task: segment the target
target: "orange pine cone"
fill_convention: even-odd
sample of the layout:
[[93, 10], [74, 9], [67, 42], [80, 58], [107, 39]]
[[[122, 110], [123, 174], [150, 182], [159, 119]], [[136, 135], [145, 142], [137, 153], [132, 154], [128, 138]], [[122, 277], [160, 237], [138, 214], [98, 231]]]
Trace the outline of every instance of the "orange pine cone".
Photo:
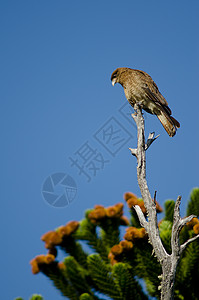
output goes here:
[[48, 249], [50, 249], [57, 245], [59, 245], [62, 241], [62, 237], [57, 233], [59, 232], [54, 231], [50, 231], [48, 232], [43, 235], [42, 234], [41, 240], [45, 242], [45, 247]]
[[196, 223], [193, 227], [194, 232], [195, 234], [199, 234], [199, 222], [197, 225]]

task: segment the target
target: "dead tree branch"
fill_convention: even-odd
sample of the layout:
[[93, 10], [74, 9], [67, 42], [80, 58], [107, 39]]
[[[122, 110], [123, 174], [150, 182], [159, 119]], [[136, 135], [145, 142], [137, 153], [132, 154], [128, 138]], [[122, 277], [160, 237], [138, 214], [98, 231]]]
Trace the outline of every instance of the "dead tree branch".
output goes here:
[[169, 255], [166, 251], [161, 241], [158, 228], [157, 221], [156, 205], [150, 194], [146, 179], [146, 158], [145, 153], [152, 143], [156, 140], [159, 135], [154, 138], [154, 132], [150, 134], [146, 143], [145, 144], [144, 121], [141, 108], [138, 104], [135, 108], [135, 114], [132, 115], [136, 123], [137, 127], [137, 148], [135, 149], [129, 148], [131, 152], [137, 159], [137, 177], [139, 186], [141, 193], [147, 212], [148, 219], [147, 221], [139, 206], [134, 207], [140, 222], [147, 232], [149, 237], [149, 242], [152, 244], [154, 252], [162, 267], [162, 271], [161, 294], [161, 300], [169, 300], [173, 299], [174, 289], [174, 284], [177, 265], [179, 261], [182, 252], [188, 244], [196, 239], [199, 235], [195, 236], [196, 237], [190, 239], [181, 246], [179, 242], [179, 237], [180, 231], [184, 225], [192, 219], [194, 215], [184, 218], [180, 217], [180, 208], [181, 197], [179, 196], [175, 203], [173, 225], [172, 230], [171, 243], [172, 253]]

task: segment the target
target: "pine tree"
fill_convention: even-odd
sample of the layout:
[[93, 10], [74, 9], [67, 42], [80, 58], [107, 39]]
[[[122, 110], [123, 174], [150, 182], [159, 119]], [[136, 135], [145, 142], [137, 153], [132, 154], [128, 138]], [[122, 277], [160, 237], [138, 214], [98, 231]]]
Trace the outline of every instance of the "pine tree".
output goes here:
[[[134, 205], [138, 204], [145, 215], [146, 211], [143, 201], [131, 193], [126, 193], [124, 197], [130, 210], [130, 221], [123, 214], [123, 204], [119, 203], [113, 206], [105, 208], [101, 205], [96, 205], [95, 208], [87, 211], [83, 220], [79, 222], [75, 221], [68, 222], [67, 224], [47, 233], [43, 235], [41, 239], [45, 242], [45, 246], [48, 250], [48, 254], [36, 256], [31, 262], [32, 270], [34, 274], [41, 272], [49, 278], [62, 295], [69, 299], [91, 300], [98, 299], [103, 299], [103, 295], [109, 296], [112, 299], [120, 300], [135, 299], [146, 300], [150, 295], [160, 300], [160, 292], [159, 288], [160, 282], [161, 266], [154, 255], [145, 230], [140, 225], [133, 207]], [[199, 241], [197, 240], [189, 244], [183, 253], [177, 269], [174, 299], [184, 300], [189, 299], [198, 299], [199, 291], [198, 278], [199, 280]], [[167, 200], [165, 203], [165, 216], [159, 223], [160, 235], [165, 248], [169, 252], [171, 251], [170, 246], [171, 234], [173, 219], [174, 200]], [[198, 218], [194, 218], [181, 230], [180, 237], [180, 242], [183, 243], [189, 238], [199, 233], [199, 222]], [[187, 209], [187, 215], [194, 214], [199, 216], [199, 188], [195, 188], [191, 193]], [[56, 261], [56, 256], [59, 249], [65, 250], [66, 255], [65, 259], [61, 262]], [[126, 232], [123, 240], [120, 240], [120, 234], [121, 226], [126, 226]], [[82, 247], [82, 241], [90, 247], [89, 253], [86, 253]], [[39, 295], [33, 295], [29, 300], [42, 300], [43, 298]], [[140, 279], [144, 280], [147, 291], [147, 295], [143, 290], [143, 284], [140, 283]], [[156, 208], [157, 212], [162, 212], [160, 205], [156, 202]], [[21, 298], [16, 298], [16, 300], [24, 300]]]

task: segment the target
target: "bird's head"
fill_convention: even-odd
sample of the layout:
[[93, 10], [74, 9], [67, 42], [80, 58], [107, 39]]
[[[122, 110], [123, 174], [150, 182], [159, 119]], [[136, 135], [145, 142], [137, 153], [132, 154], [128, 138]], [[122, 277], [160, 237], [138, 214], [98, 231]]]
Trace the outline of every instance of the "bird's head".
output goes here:
[[118, 82], [119, 78], [119, 69], [117, 69], [112, 73], [111, 77], [111, 81], [113, 86]]
[[124, 72], [128, 71], [130, 69], [126, 68], [118, 68], [112, 73], [111, 77], [111, 81], [113, 86], [117, 83], [119, 83], [123, 85], [123, 78]]

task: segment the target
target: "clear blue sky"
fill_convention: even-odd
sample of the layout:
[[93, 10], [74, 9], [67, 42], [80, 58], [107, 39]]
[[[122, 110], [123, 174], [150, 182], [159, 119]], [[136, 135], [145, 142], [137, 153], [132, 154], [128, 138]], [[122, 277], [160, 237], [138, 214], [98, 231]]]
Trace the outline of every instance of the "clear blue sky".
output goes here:
[[[124, 66], [144, 70], [150, 74], [167, 100], [175, 117], [181, 122], [181, 127], [174, 138], [169, 137], [155, 116], [146, 115], [146, 132], [154, 131], [161, 136], [147, 152], [147, 175], [151, 193], [157, 190], [158, 201], [162, 203], [167, 199], [175, 199], [180, 193], [182, 197], [182, 215], [185, 211], [186, 202], [192, 188], [198, 186], [199, 112], [198, 88], [199, 84], [199, 58], [198, 19], [199, 5], [198, 1], [91, 1], [1, 1], [0, 10], [0, 20], [1, 42], [0, 52], [1, 68], [0, 72], [1, 90], [1, 184], [1, 299], [9, 300], [21, 295], [26, 300], [33, 293], [41, 293], [46, 300], [63, 299], [42, 274], [32, 276], [29, 264], [31, 258], [46, 251], [40, 237], [43, 233], [65, 223], [70, 220], [80, 220], [83, 216], [84, 210], [97, 204], [112, 205], [123, 200], [123, 193], [130, 190], [140, 196], [136, 178], [136, 159], [130, 155], [128, 147], [136, 147], [135, 127], [118, 111], [126, 102], [122, 86], [111, 87], [110, 76], [114, 69]], [[53, 173], [68, 173], [75, 180], [77, 187], [77, 194], [73, 202], [63, 208], [56, 208], [48, 204], [44, 199], [41, 192], [45, 179]], [[84, 174], [79, 175], [78, 166], [71, 166], [70, 157], [80, 163], [80, 152], [86, 145], [95, 150], [89, 162], [84, 165], [84, 171], [89, 173], [90, 178]], [[102, 135], [112, 128], [115, 132], [115, 143], [110, 144]], [[56, 193], [61, 193], [61, 187], [57, 186]], [[98, 165], [98, 169], [94, 171], [94, 163]], [[102, 158], [106, 161], [103, 166]]]

